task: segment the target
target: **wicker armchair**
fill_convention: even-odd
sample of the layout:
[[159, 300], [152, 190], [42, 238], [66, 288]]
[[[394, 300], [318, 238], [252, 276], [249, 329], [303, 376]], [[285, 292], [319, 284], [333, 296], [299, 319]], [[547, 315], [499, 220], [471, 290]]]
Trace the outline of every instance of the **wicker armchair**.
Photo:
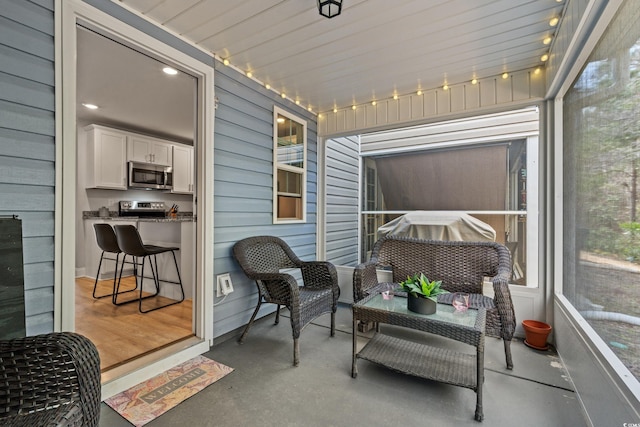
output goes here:
[[0, 400], [2, 407], [0, 411], [0, 426], [98, 426], [101, 396], [100, 369], [100, 360], [96, 347], [86, 338], [77, 334], [64, 332], [40, 335], [31, 337], [0, 341]]
[[[282, 239], [270, 236], [259, 236], [244, 239], [236, 243], [233, 248], [234, 255], [246, 275], [256, 282], [258, 290], [258, 303], [244, 331], [238, 341], [242, 343], [252, 325], [262, 303], [272, 303], [277, 305], [275, 324], [279, 324], [280, 305], [286, 306], [289, 310], [294, 343], [294, 366], [299, 365], [299, 338], [301, 330], [311, 321], [324, 314], [331, 313], [331, 336], [335, 335], [335, 315], [340, 291], [335, 267], [330, 262], [314, 261], [305, 262], [299, 259]], [[289, 268], [300, 268], [304, 285], [300, 287], [293, 276], [280, 271]]]
[[[370, 261], [359, 265], [354, 270], [353, 283], [354, 301], [358, 301], [364, 297], [377, 291], [381, 286], [377, 278], [376, 269], [390, 269], [392, 273], [392, 280], [397, 283], [416, 273], [423, 273], [431, 280], [442, 280], [442, 287], [450, 292], [466, 292], [471, 294], [470, 307], [483, 307], [487, 309], [486, 335], [503, 338], [507, 368], [512, 369], [513, 365], [510, 347], [516, 324], [515, 315], [508, 284], [511, 274], [511, 256], [509, 250], [503, 245], [493, 242], [437, 241], [390, 235], [381, 239], [374, 246]], [[482, 295], [484, 277], [490, 278], [493, 284], [494, 298]], [[452, 294], [444, 294], [438, 297], [438, 302], [451, 303]]]

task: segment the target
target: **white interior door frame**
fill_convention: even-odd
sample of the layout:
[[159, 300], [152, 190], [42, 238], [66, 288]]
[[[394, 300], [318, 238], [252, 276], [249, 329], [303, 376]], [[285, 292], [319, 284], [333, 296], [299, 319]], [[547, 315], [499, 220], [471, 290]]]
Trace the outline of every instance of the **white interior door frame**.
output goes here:
[[[214, 71], [212, 66], [203, 63], [79, 0], [56, 0], [55, 6], [56, 22], [55, 42], [56, 94], [56, 143], [55, 236], [54, 329], [68, 331], [75, 330], [75, 222], [80, 220], [75, 214], [76, 192], [76, 53], [77, 49], [76, 26], [80, 23], [114, 39], [125, 42], [137, 50], [147, 53], [198, 78], [196, 148], [195, 160], [197, 165], [196, 250], [196, 283], [194, 301], [194, 331], [199, 343], [167, 357], [175, 364], [208, 350], [213, 341], [213, 204], [214, 190], [213, 186], [214, 84]], [[155, 374], [163, 363], [159, 362], [137, 370], [135, 375], [116, 384], [107, 394], [112, 394], [117, 389], [123, 389]]]

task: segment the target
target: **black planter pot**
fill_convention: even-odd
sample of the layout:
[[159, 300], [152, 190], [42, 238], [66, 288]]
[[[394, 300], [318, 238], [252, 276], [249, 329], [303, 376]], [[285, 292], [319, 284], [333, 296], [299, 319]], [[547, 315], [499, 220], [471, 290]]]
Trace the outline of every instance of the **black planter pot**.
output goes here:
[[424, 315], [433, 314], [436, 312], [437, 303], [431, 299], [413, 296], [412, 294], [408, 293], [407, 296], [407, 306], [408, 310], [421, 314], [426, 314]]

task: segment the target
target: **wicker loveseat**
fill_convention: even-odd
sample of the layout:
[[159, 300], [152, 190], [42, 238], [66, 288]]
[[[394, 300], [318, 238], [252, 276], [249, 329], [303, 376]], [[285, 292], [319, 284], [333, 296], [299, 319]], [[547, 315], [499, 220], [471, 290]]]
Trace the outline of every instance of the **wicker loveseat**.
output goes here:
[[[392, 281], [397, 283], [416, 273], [423, 273], [431, 280], [442, 280], [442, 287], [450, 292], [466, 292], [471, 294], [470, 303], [471, 307], [485, 307], [487, 311], [486, 335], [502, 338], [504, 342], [507, 369], [513, 368], [510, 346], [516, 324], [513, 306], [508, 284], [511, 274], [511, 256], [509, 250], [503, 245], [492, 242], [436, 241], [390, 235], [381, 239], [373, 247], [370, 261], [359, 265], [354, 270], [353, 283], [354, 301], [357, 301], [381, 288], [375, 269], [390, 269], [392, 273]], [[489, 278], [493, 284], [494, 298], [482, 295], [484, 277]], [[439, 302], [449, 303], [453, 294], [444, 294], [439, 297]]]
[[96, 348], [89, 339], [77, 334], [64, 332], [47, 334], [4, 341], [0, 341], [0, 426], [98, 426], [101, 396], [100, 369], [100, 359]]

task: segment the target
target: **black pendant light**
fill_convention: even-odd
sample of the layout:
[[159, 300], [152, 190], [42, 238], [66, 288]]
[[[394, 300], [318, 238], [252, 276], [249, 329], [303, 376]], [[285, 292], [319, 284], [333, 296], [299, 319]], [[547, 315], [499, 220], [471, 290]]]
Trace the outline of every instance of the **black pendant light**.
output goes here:
[[328, 18], [332, 18], [339, 15], [341, 12], [342, 4], [342, 0], [317, 0], [318, 9], [320, 14]]

